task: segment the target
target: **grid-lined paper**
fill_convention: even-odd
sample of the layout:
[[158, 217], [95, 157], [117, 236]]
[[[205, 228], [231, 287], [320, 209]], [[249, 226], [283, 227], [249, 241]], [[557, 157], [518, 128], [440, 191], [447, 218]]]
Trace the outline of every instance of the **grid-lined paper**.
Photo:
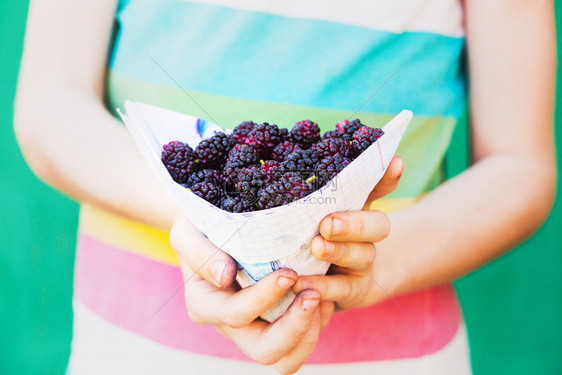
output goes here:
[[[309, 249], [310, 241], [318, 232], [318, 224], [327, 214], [338, 211], [360, 210], [377, 182], [381, 179], [412, 117], [411, 111], [403, 111], [383, 127], [384, 135], [350, 164], [328, 184], [305, 198], [285, 206], [247, 213], [229, 213], [214, 206], [184, 188], [173, 180], [160, 159], [162, 146], [171, 141], [183, 141], [195, 148], [201, 139], [197, 131], [197, 118], [142, 103], [125, 101], [126, 114], [119, 112], [137, 145], [161, 184], [195, 226], [208, 237], [210, 241], [236, 259], [245, 268], [238, 272], [237, 279], [243, 288], [250, 285], [273, 270], [284, 267], [293, 269], [300, 275], [324, 274], [330, 265], [313, 257]], [[272, 322], [286, 310], [294, 298], [291, 293], [261, 317]]]

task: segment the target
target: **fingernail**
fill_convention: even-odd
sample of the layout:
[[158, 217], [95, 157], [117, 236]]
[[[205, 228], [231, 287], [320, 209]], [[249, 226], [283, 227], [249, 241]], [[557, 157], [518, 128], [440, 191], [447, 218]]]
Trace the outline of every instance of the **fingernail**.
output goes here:
[[333, 242], [329, 241], [324, 241], [324, 254], [326, 255], [330, 255], [334, 253], [335, 251], [335, 247]]
[[304, 311], [310, 311], [316, 308], [320, 302], [320, 300], [318, 299], [304, 299], [302, 303], [302, 307]]
[[287, 277], [281, 276], [278, 280], [277, 284], [279, 288], [283, 289], [287, 289], [291, 287], [295, 282], [295, 280], [291, 278]]
[[338, 235], [342, 233], [344, 229], [344, 223], [341, 219], [335, 218], [333, 218], [332, 221], [332, 235]]
[[214, 280], [216, 285], [220, 287], [226, 267], [226, 263], [223, 261], [219, 261], [214, 264], [214, 265], [212, 269], [212, 276]]

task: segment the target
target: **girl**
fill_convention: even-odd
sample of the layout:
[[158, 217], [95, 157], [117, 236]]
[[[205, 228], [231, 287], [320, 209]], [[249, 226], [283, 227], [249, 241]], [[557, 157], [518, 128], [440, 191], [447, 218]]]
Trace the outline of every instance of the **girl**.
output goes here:
[[[555, 182], [552, 119], [555, 62], [553, 14], [551, 1], [412, 0], [386, 1], [295, 1], [205, 0], [197, 1], [101, 0], [95, 1], [45, 0], [31, 3], [16, 108], [16, 133], [29, 165], [43, 180], [82, 203], [76, 264], [74, 336], [68, 373], [254, 373], [273, 371], [251, 361], [272, 365], [283, 374], [296, 371], [307, 361], [302, 373], [470, 373], [464, 324], [451, 281], [475, 269], [516, 245], [538, 228], [552, 207]], [[278, 270], [250, 288], [239, 290], [233, 286], [235, 262], [196, 231], [156, 183], [126, 130], [110, 113], [127, 99], [152, 103], [232, 127], [244, 120], [275, 122], [287, 126], [309, 117], [328, 129], [342, 119], [359, 117], [366, 125], [382, 125], [403, 107], [416, 114], [392, 165], [362, 212], [334, 213], [319, 223], [319, 234], [311, 244], [314, 255], [335, 264], [329, 276], [298, 277], [290, 270]], [[467, 99], [467, 87], [470, 91], [472, 166], [456, 178], [443, 183], [443, 156]], [[271, 325], [256, 318], [291, 288], [299, 295], [285, 315]], [[175, 294], [185, 284], [185, 301]]]

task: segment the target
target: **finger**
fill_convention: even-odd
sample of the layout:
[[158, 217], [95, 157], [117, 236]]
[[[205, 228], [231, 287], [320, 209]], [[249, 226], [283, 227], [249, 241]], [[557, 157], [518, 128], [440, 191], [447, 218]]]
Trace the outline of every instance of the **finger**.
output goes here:
[[322, 301], [320, 305], [320, 323], [321, 329], [325, 329], [324, 328], [329, 322], [333, 314], [335, 309], [335, 305], [334, 302], [330, 301]]
[[181, 215], [176, 221], [173, 226], [170, 235], [170, 242], [172, 246], [187, 263], [192, 270], [205, 279], [220, 287], [225, 287], [232, 284], [235, 279], [237, 270], [235, 261], [227, 254], [214, 245], [200, 232], [196, 229], [193, 225], [185, 216]]
[[186, 302], [190, 315], [194, 315], [198, 322], [203, 324], [226, 325], [233, 327], [241, 327], [249, 324], [277, 303], [291, 288], [295, 283], [298, 277], [296, 273], [289, 269], [280, 269], [268, 275], [253, 285], [235, 292], [232, 288], [222, 290], [217, 288], [210, 288], [210, 284], [202, 285], [196, 281], [186, 285]]
[[299, 370], [299, 369], [311, 355], [316, 347], [321, 329], [321, 322], [320, 318], [321, 312], [320, 306], [316, 310], [310, 326], [298, 344], [275, 364], [275, 369], [282, 374], [292, 374]]
[[373, 190], [370, 194], [368, 200], [366, 200], [370, 202], [383, 197], [389, 194], [395, 190], [398, 185], [404, 169], [404, 161], [399, 155], [395, 155], [392, 159], [385, 173], [382, 178], [377, 184]]
[[319, 226], [319, 232], [321, 236], [328, 240], [342, 242], [342, 241], [357, 242], [377, 242], [388, 236], [390, 229], [390, 222], [386, 214], [380, 211], [348, 211], [346, 212], [336, 212], [325, 217], [321, 222]]
[[343, 274], [334, 274], [336, 275], [320, 276], [301, 276], [293, 288], [294, 293], [298, 293], [303, 290], [314, 289], [319, 293], [323, 301], [331, 301], [338, 302], [346, 300], [353, 300], [362, 299], [361, 295], [367, 292], [367, 289], [362, 288], [360, 283], [357, 282], [358, 276]]
[[226, 336], [232, 339], [245, 353], [260, 364], [269, 365], [275, 364], [285, 355], [298, 344], [309, 328], [313, 320], [317, 308], [320, 302], [318, 292], [308, 290], [301, 293], [297, 296], [287, 311], [278, 320], [271, 324], [258, 320], [243, 328], [235, 328], [227, 326], [218, 326], [219, 331]]
[[[306, 290], [299, 293], [285, 314], [270, 326], [262, 333], [260, 346], [265, 351], [265, 357], [272, 363], [276, 363], [299, 343], [303, 338], [311, 326], [314, 318], [318, 319], [316, 312], [320, 303], [320, 297], [317, 291], [311, 290]], [[272, 352], [269, 348], [277, 348]]]
[[370, 267], [375, 259], [375, 246], [373, 243], [361, 242], [334, 242], [326, 240], [320, 236], [316, 236], [311, 243], [311, 252], [319, 259], [348, 269], [361, 271]]

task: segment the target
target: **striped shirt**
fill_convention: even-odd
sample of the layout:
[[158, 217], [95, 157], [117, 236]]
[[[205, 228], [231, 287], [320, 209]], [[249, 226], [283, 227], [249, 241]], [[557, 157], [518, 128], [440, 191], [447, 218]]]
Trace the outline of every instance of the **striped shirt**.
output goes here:
[[[402, 109], [411, 109], [415, 114], [398, 151], [407, 164], [399, 188], [393, 193], [372, 207], [388, 212], [406, 208], [443, 181], [443, 159], [453, 131], [465, 108], [466, 86], [462, 60], [464, 37], [462, 6], [458, 0], [360, 0], [340, 1], [211, 0], [191, 1], [169, 0], [121, 0], [116, 15], [116, 30], [108, 68], [107, 97], [108, 109], [122, 108], [125, 99], [153, 104], [215, 122], [228, 129], [245, 120], [274, 123], [289, 128], [297, 121], [311, 118], [327, 131], [343, 119], [360, 118], [365, 125], [382, 126]], [[81, 210], [75, 277], [75, 325], [69, 374], [97, 373], [212, 373], [223, 371], [231, 373], [269, 373], [272, 369], [255, 364], [234, 344], [211, 327], [195, 325], [187, 316], [182, 292], [172, 295], [183, 283], [175, 252], [170, 248], [168, 234], [86, 205]], [[462, 316], [454, 290], [450, 284], [401, 296], [366, 308], [354, 309], [335, 315], [322, 333], [316, 349], [301, 372], [305, 373], [338, 373], [342, 371], [389, 373], [470, 373]]]

